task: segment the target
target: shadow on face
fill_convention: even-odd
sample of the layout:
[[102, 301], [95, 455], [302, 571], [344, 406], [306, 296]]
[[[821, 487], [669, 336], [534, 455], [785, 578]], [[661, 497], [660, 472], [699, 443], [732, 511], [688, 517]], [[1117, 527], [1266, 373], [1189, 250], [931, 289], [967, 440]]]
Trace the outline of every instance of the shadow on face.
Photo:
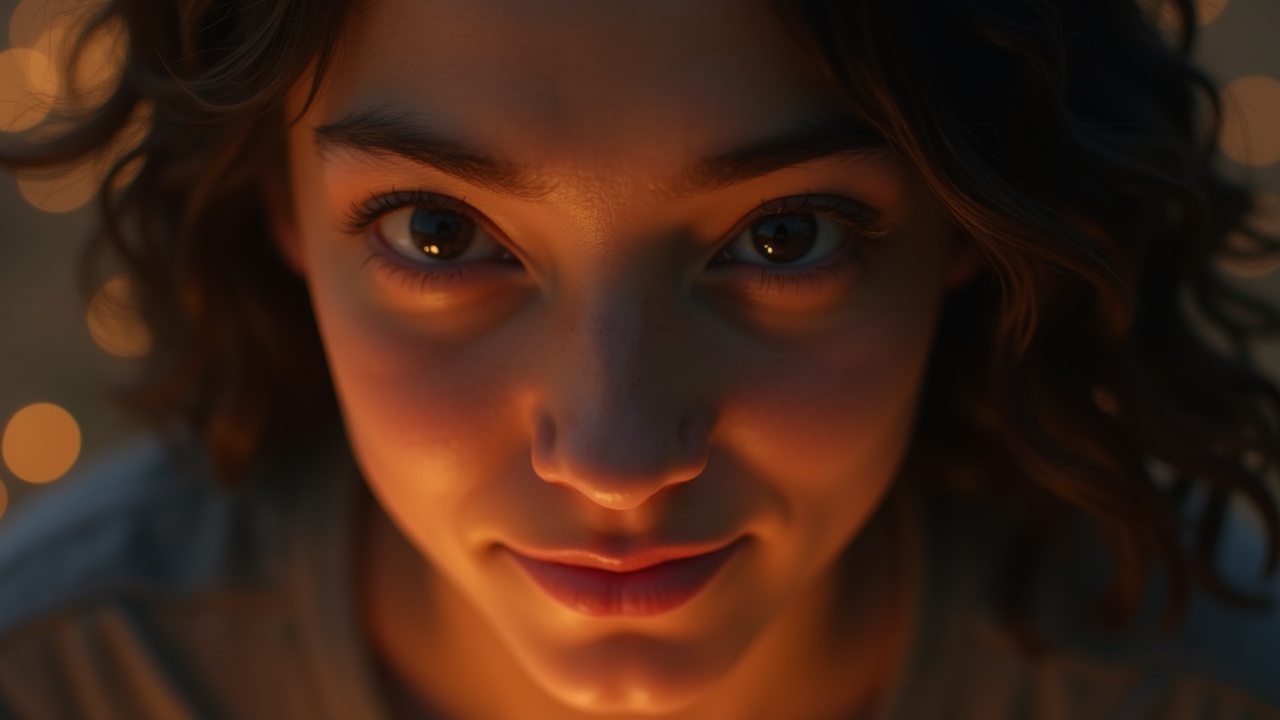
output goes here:
[[[890, 487], [905, 451], [940, 298], [974, 266], [918, 177], [850, 114], [767, 6], [722, 0], [634, 3], [373, 0], [356, 9], [325, 90], [289, 136], [295, 225], [280, 233], [282, 250], [308, 282], [351, 440], [367, 480], [396, 528], [428, 564], [434, 593], [461, 599], [424, 624], [454, 622], [452, 635], [492, 649], [472, 652], [493, 679], [505, 669], [566, 712], [710, 715], [755, 674], [782, 673], [787, 649], [807, 646], [839, 555], [863, 529]], [[664, 553], [700, 554], [734, 544], [726, 560], [695, 580], [686, 573], [540, 576], [528, 559], [635, 567]], [[437, 649], [404, 650], [404, 657], [446, 652], [443, 640]]]

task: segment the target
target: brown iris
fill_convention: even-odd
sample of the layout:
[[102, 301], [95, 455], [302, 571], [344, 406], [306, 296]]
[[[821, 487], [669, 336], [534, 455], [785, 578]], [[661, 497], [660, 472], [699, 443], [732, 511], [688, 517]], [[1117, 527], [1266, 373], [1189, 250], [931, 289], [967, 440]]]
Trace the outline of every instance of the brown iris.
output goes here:
[[410, 230], [414, 245], [430, 258], [438, 260], [453, 260], [463, 255], [470, 247], [474, 239], [475, 225], [472, 220], [461, 214], [448, 211], [419, 208], [414, 211], [410, 220]]
[[755, 248], [761, 255], [778, 264], [793, 262], [805, 256], [813, 247], [817, 238], [817, 222], [812, 213], [795, 213], [770, 216], [756, 222], [751, 229], [752, 242]]

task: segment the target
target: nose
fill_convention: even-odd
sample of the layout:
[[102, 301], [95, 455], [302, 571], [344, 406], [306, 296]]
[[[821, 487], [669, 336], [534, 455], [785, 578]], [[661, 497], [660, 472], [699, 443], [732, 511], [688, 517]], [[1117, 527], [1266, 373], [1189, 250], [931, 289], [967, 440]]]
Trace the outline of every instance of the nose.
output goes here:
[[680, 343], [671, 322], [665, 322], [640, 298], [625, 298], [618, 293], [578, 311], [552, 338], [554, 345], [549, 357], [546, 401], [535, 419], [532, 442], [532, 468], [541, 479], [571, 487], [600, 506], [621, 511], [638, 507], [665, 488], [692, 480], [704, 471], [708, 455], [709, 421], [693, 400], [697, 390], [694, 374], [680, 358]]

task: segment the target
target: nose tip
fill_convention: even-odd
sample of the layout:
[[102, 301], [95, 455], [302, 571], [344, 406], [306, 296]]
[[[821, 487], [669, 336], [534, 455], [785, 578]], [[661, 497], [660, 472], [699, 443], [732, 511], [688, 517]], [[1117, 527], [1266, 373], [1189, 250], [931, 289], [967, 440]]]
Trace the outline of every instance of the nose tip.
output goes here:
[[564, 430], [550, 417], [541, 417], [536, 425], [532, 457], [534, 471], [543, 480], [571, 487], [598, 505], [615, 510], [627, 510], [639, 507], [665, 488], [687, 482], [699, 476], [705, 468], [708, 454], [706, 424], [691, 415], [684, 418], [667, 434], [637, 429], [627, 433], [602, 422], [588, 422], [570, 432]]

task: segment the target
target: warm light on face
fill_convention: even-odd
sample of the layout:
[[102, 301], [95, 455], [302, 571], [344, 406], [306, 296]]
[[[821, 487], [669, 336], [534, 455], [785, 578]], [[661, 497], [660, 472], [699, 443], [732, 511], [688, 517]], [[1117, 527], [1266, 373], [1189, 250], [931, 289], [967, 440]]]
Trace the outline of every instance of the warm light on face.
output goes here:
[[22, 480], [33, 483], [45, 483], [58, 479], [73, 466], [80, 452], [81, 437], [79, 427], [74, 418], [64, 408], [48, 403], [36, 403], [23, 408], [10, 419], [4, 430], [3, 439], [0, 445], [5, 463], [13, 474]]
[[[489, 668], [512, 667], [545, 698], [584, 713], [691, 713], [717, 693], [732, 695], [749, 667], [768, 668], [768, 631], [811, 610], [834, 581], [836, 559], [859, 534], [892, 484], [910, 439], [917, 397], [943, 292], [963, 278], [967, 257], [920, 178], [889, 153], [876, 151], [835, 100], [840, 92], [813, 68], [767, 6], [724, 0], [635, 4], [374, 0], [349, 21], [341, 57], [318, 100], [288, 136], [296, 234], [281, 239], [282, 249], [307, 280], [353, 448], [373, 493], [440, 582], [456, 592], [501, 649]], [[607, 583], [588, 573], [542, 577], [565, 591], [544, 592], [511, 553], [727, 543], [743, 545], [694, 596], [672, 585], [610, 605]], [[484, 695], [498, 670], [477, 667], [466, 693]], [[840, 148], [813, 127], [834, 117], [848, 136]], [[404, 639], [412, 654], [431, 644], [425, 637]]]

